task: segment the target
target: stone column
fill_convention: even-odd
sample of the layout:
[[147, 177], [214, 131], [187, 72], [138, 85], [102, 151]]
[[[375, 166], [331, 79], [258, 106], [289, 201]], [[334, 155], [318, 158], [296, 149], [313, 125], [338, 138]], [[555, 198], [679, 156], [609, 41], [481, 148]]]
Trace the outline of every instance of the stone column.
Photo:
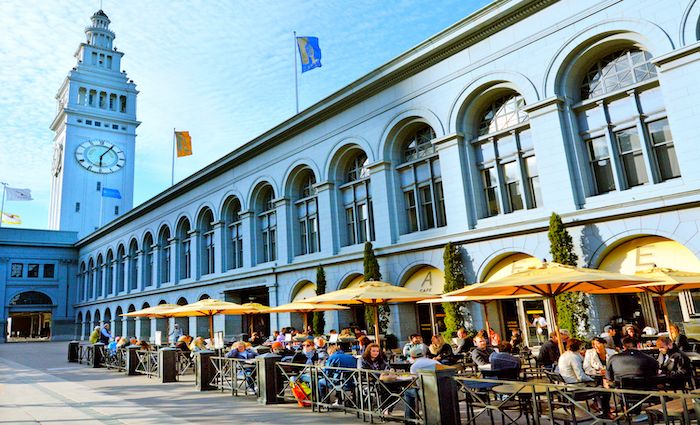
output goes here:
[[124, 281], [124, 292], [129, 294], [130, 290], [130, 281], [129, 279], [131, 272], [130, 273], [131, 267], [130, 255], [125, 255], [125, 259], [124, 276], [123, 275]]
[[247, 211], [241, 211], [239, 215], [241, 222], [241, 234], [243, 241], [243, 268], [247, 269], [258, 263], [257, 262], [256, 250], [257, 244], [256, 234], [254, 233], [255, 215], [251, 209]]
[[178, 268], [179, 264], [178, 247], [178, 238], [174, 237], [167, 240], [170, 248], [170, 258], [169, 282], [170, 286], [178, 283]]
[[[569, 138], [564, 120], [565, 110], [563, 100], [557, 97], [552, 97], [531, 105], [526, 108], [529, 115], [532, 135], [543, 201], [547, 211], [575, 211], [585, 198], [580, 191], [580, 171], [586, 169], [587, 165], [581, 165], [580, 158], [584, 157], [583, 153], [577, 154], [571, 144], [566, 142]], [[575, 142], [573, 145], [582, 145]]]
[[332, 197], [334, 185], [331, 181], [319, 183], [314, 186], [317, 191], [317, 204], [318, 228], [320, 243], [320, 252], [323, 257], [328, 257], [337, 252], [337, 235], [334, 217], [338, 217], [336, 205], [333, 201], [334, 197]]
[[157, 244], [153, 244], [151, 247], [153, 264], [151, 270], [151, 285], [155, 287], [160, 287], [159, 271], [160, 267], [159, 257], [160, 253], [160, 246]]
[[201, 250], [200, 243], [200, 238], [199, 231], [195, 229], [196, 230], [191, 230], [188, 234], [190, 238], [190, 268], [191, 272], [190, 274], [192, 280], [199, 280], [201, 276], [201, 270], [202, 268], [200, 262], [201, 258], [200, 251]]
[[393, 193], [390, 182], [391, 163], [387, 161], [380, 161], [369, 165], [371, 184], [371, 192], [374, 229], [374, 244], [376, 247], [389, 246], [395, 241], [398, 234], [396, 215], [396, 204], [393, 199]]
[[473, 227], [477, 221], [476, 212], [469, 201], [472, 197], [470, 185], [466, 184], [468, 178], [466, 173], [468, 165], [463, 135], [459, 133], [454, 133], [431, 141], [438, 153], [445, 205], [445, 210], [447, 222], [448, 234], [462, 232]]
[[293, 251], [289, 245], [292, 240], [291, 237], [291, 229], [289, 223], [289, 208], [290, 203], [288, 198], [279, 198], [274, 201], [276, 209], [276, 239], [276, 264], [285, 264], [289, 263], [293, 255]]
[[136, 254], [136, 261], [138, 273], [136, 275], [136, 291], [143, 292], [143, 284], [144, 262], [144, 250], [137, 250], [135, 254]]
[[214, 268], [213, 273], [219, 274], [224, 272], [224, 259], [225, 252], [224, 245], [226, 229], [225, 223], [222, 219], [213, 223], [213, 234], [214, 256]]

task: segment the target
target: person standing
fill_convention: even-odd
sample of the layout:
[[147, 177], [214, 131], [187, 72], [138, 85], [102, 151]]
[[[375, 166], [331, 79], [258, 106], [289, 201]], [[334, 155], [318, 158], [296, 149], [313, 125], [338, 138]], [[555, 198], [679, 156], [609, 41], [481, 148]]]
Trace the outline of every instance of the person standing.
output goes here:
[[110, 341], [113, 337], [111, 333], [109, 331], [109, 327], [110, 327], [109, 323], [105, 323], [102, 327], [100, 332], [100, 336], [99, 338], [100, 342], [106, 345], [109, 344]]
[[536, 312], [533, 319], [532, 326], [536, 328], [537, 341], [541, 344], [545, 342], [545, 332], [547, 328], [547, 323], [546, 319]]
[[171, 345], [177, 343], [182, 335], [183, 337], [183, 332], [179, 324], [175, 323], [173, 328], [170, 332], [168, 336], [168, 341]]

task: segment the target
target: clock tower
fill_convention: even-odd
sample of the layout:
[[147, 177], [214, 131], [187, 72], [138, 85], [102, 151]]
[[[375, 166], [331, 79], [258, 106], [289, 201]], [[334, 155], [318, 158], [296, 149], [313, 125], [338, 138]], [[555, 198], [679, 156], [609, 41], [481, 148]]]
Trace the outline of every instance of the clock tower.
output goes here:
[[[69, 73], [57, 93], [57, 113], [50, 127], [54, 134], [54, 153], [52, 169], [51, 200], [49, 211], [49, 229], [77, 231], [79, 239], [131, 209], [133, 205], [134, 161], [136, 129], [140, 123], [136, 118], [136, 102], [138, 92], [134, 83], [120, 67], [123, 54], [112, 45], [115, 35], [109, 28], [110, 20], [103, 11], [99, 9], [91, 18], [92, 24], [85, 29], [86, 41], [80, 44], [75, 54], [78, 63]], [[117, 200], [115, 191], [107, 191], [112, 197], [102, 197], [102, 188], [117, 189], [121, 198]]]

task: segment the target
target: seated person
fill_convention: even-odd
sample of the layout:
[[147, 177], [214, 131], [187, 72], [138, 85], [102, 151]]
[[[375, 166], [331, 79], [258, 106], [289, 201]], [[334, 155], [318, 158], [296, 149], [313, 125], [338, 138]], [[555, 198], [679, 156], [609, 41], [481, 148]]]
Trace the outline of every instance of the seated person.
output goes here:
[[583, 358], [580, 353], [582, 341], [575, 339], [568, 339], [566, 346], [567, 350], [559, 357], [557, 370], [558, 372], [567, 384], [594, 382], [594, 379], [588, 376], [585, 372], [583, 365]]
[[101, 326], [96, 326], [92, 332], [89, 337], [89, 343], [94, 344], [98, 342], [99, 342]]
[[673, 343], [675, 347], [684, 352], [688, 352], [692, 351], [688, 340], [687, 336], [681, 333], [679, 327], [675, 324], [671, 324], [669, 331], [669, 336]]
[[313, 339], [316, 349], [316, 353], [317, 351], [319, 361], [325, 361], [328, 357], [328, 346], [325, 337], [317, 337]]
[[302, 349], [294, 354], [291, 360], [292, 363], [304, 364], [311, 365], [315, 364], [319, 358], [314, 345], [313, 341], [307, 340], [302, 343]]
[[281, 361], [290, 361], [295, 352], [286, 348], [283, 343], [275, 341], [271, 346], [271, 352], [282, 357]]
[[428, 347], [428, 351], [426, 354], [427, 357], [435, 360], [445, 364], [453, 362], [453, 353], [452, 349], [449, 344], [447, 344], [442, 336], [438, 334], [432, 336], [431, 340], [432, 344]]
[[508, 342], [501, 342], [498, 347], [498, 351], [493, 351], [489, 357], [489, 361], [492, 371], [511, 370], [515, 370], [516, 377], [520, 370], [521, 366], [520, 358], [512, 355], [512, 345]]
[[144, 340], [140, 340], [137, 345], [139, 346], [141, 350], [151, 350], [151, 348], [150, 344], [146, 341]]
[[195, 352], [206, 350], [206, 344], [203, 337], [199, 337], [194, 338], [194, 339], [190, 345], [190, 351]]
[[358, 362], [358, 368], [363, 369], [376, 370], [380, 371], [389, 369], [389, 365], [385, 356], [378, 343], [370, 343], [365, 350]]
[[469, 353], [474, 346], [473, 342], [468, 336], [467, 332], [465, 328], [461, 328], [457, 330], [456, 346], [455, 354], [464, 354]]
[[[422, 370], [438, 370], [445, 367], [439, 362], [437, 360], [425, 357], [423, 350], [419, 347], [413, 347], [409, 353], [409, 360], [412, 364], [410, 370], [410, 374], [417, 374]], [[415, 419], [417, 407], [418, 389], [414, 387], [406, 390], [404, 394], [405, 413], [404, 415], [405, 419]]]
[[670, 379], [670, 387], [681, 389], [685, 387], [687, 383], [691, 383], [692, 373], [692, 366], [689, 357], [675, 345], [671, 338], [664, 336], [660, 336], [656, 342], [656, 346], [659, 350], [658, 363], [661, 374]]
[[336, 351], [330, 355], [326, 363], [326, 368], [323, 372], [327, 378], [319, 379], [319, 387], [321, 394], [321, 400], [325, 400], [326, 395], [331, 388], [340, 389], [336, 387], [342, 384], [344, 390], [351, 390], [355, 387], [353, 382], [345, 382], [345, 378], [348, 374], [347, 371], [340, 370], [334, 368], [340, 368], [353, 369], [357, 367], [357, 360], [350, 354], [351, 346], [349, 342], [338, 342]]
[[114, 354], [116, 351], [118, 342], [120, 341], [120, 337], [118, 335], [117, 337], [107, 345], [107, 349], [110, 354]]
[[357, 354], [362, 355], [371, 342], [369, 338], [365, 335], [362, 335], [358, 338], [357, 343]]
[[227, 358], [242, 359], [249, 360], [254, 359], [257, 355], [253, 350], [246, 348], [246, 343], [239, 341], [234, 343], [231, 350], [226, 355]]
[[509, 342], [512, 348], [511, 353], [515, 355], [519, 354], [523, 344], [523, 339], [521, 335], [520, 330], [514, 329], [511, 332], [511, 336]]
[[658, 370], [658, 364], [656, 360], [644, 353], [636, 349], [636, 339], [632, 337], [627, 336], [622, 339], [623, 351], [608, 358], [604, 383], [606, 387], [610, 387], [622, 377], [633, 377], [652, 378], [657, 376]]
[[176, 348], [184, 352], [190, 352], [189, 344], [191, 339], [191, 337], [187, 335], [182, 335], [184, 336], [179, 337], [175, 347]]
[[260, 332], [253, 332], [251, 337], [248, 342], [252, 344], [252, 346], [257, 346], [262, 344], [263, 342], [263, 340], [259, 333]]
[[489, 359], [494, 350], [488, 347], [487, 344], [486, 339], [482, 336], [478, 334], [478, 335], [474, 337], [474, 342], [476, 346], [471, 353], [471, 357], [475, 364], [481, 367], [485, 366], [490, 365]]
[[604, 339], [606, 343], [606, 347], [612, 349], [616, 349], [615, 342], [615, 337], [618, 331], [611, 325], [606, 325], [602, 334], [601, 332], [600, 338]]
[[501, 340], [500, 335], [493, 330], [495, 329], [490, 328], [488, 332], [490, 345], [496, 347], [500, 344]]
[[278, 336], [279, 338], [280, 333], [278, 330], [274, 330], [271, 336], [269, 336], [265, 342], [265, 344], [271, 344], [277, 341]]
[[624, 329], [624, 337], [630, 338], [633, 340], [634, 346], [635, 348], [639, 348], [641, 344], [641, 340], [640, 333], [638, 329], [635, 325], [629, 324], [631, 325], [627, 325]]
[[[537, 359], [537, 363], [546, 369], [553, 370], [557, 363], [560, 355], [557, 336], [555, 331], [551, 331], [549, 337], [549, 339], [541, 345]], [[567, 342], [570, 337], [569, 331], [565, 329], [560, 329], [559, 333], [561, 337], [563, 346], [566, 347]]]
[[583, 363], [584, 370], [588, 376], [604, 376], [608, 359], [613, 355], [617, 353], [614, 349], [608, 348], [608, 341], [601, 337], [595, 337], [592, 341], [593, 348], [586, 350]]
[[416, 347], [420, 347], [424, 355], [427, 353], [428, 348], [423, 342], [422, 337], [418, 334], [413, 334], [409, 336], [409, 341], [404, 346], [402, 352], [404, 357], [410, 358], [410, 352], [412, 348]]

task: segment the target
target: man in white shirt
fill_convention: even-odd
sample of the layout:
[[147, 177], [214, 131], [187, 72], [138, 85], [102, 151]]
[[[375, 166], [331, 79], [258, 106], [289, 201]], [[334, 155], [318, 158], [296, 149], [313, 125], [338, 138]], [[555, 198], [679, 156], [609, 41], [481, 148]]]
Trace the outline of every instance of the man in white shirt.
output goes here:
[[[410, 373], [415, 374], [422, 370], [438, 370], [445, 367], [438, 361], [425, 357], [425, 353], [419, 345], [410, 349], [409, 353], [411, 362]], [[416, 403], [418, 395], [418, 391], [416, 387], [406, 390], [404, 394], [405, 412], [405, 419], [416, 419]]]
[[408, 359], [410, 359], [410, 351], [415, 347], [420, 347], [424, 355], [427, 353], [428, 348], [423, 342], [422, 337], [418, 334], [412, 334], [409, 338], [409, 342], [404, 346], [402, 352], [404, 356]]
[[539, 314], [535, 313], [533, 319], [532, 326], [536, 328], [536, 333], [538, 341], [541, 345], [545, 340], [545, 335], [546, 335], [545, 331], [547, 327], [547, 323], [546, 319]]

